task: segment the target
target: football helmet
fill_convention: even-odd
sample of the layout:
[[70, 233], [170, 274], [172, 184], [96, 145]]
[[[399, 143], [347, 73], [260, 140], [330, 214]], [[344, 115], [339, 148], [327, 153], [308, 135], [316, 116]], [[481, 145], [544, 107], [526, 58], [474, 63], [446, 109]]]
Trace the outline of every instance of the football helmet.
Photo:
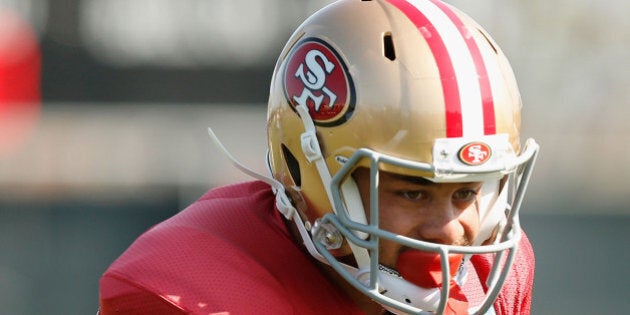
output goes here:
[[[498, 46], [482, 28], [468, 16], [451, 6], [437, 0], [342, 0], [331, 4], [312, 15], [293, 33], [280, 55], [273, 74], [268, 105], [268, 160], [271, 174], [277, 182], [278, 208], [286, 217], [295, 221], [305, 244], [313, 256], [333, 267], [349, 283], [394, 313], [443, 313], [454, 292], [452, 283], [461, 284], [465, 278], [464, 262], [473, 254], [493, 253], [495, 265], [489, 277], [487, 294], [484, 301], [467, 309], [471, 313], [485, 313], [492, 305], [510, 268], [520, 236], [518, 212], [539, 147], [531, 138], [521, 147], [520, 138], [521, 99], [514, 75], [508, 61]], [[379, 228], [378, 185], [379, 173], [384, 171], [407, 176], [421, 177], [433, 182], [484, 182], [476, 202], [481, 222], [479, 234], [471, 246], [457, 246], [417, 240]], [[399, 242], [405, 246], [434, 255], [442, 280], [432, 287], [424, 287], [396, 270], [380, 265], [378, 259], [378, 244], [381, 239]], [[371, 176], [369, 205], [364, 206], [352, 173], [359, 167], [369, 168]]]

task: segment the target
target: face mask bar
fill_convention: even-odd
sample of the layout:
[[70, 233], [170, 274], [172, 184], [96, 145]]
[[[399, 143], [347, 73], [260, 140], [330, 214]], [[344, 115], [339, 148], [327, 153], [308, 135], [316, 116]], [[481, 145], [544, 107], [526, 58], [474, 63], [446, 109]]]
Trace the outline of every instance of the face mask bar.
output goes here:
[[[425, 172], [435, 172], [434, 167], [429, 164], [410, 161], [383, 155], [367, 149], [357, 150], [332, 179], [330, 192], [334, 202], [335, 214], [328, 214], [320, 220], [320, 224], [331, 226], [340, 232], [351, 245], [356, 257], [368, 257], [370, 259], [358, 259], [358, 269], [352, 268], [340, 262], [328, 251], [323, 236], [314, 231], [314, 244], [318, 251], [338, 273], [357, 289], [385, 306], [413, 314], [434, 314], [423, 309], [406, 304], [403, 300], [386, 296], [382, 291], [379, 267], [379, 242], [380, 238], [398, 242], [406, 247], [439, 254], [441, 259], [442, 281], [439, 304], [433, 310], [440, 314], [444, 311], [449, 294], [450, 270], [448, 262], [448, 255], [454, 253], [467, 255], [487, 253], [495, 253], [492, 269], [488, 277], [486, 297], [480, 305], [472, 309], [472, 313], [483, 314], [490, 308], [498, 295], [513, 262], [521, 235], [518, 214], [538, 151], [538, 146], [534, 140], [529, 139], [524, 148], [523, 153], [502, 169], [483, 169], [479, 171], [469, 168], [462, 170], [453, 169], [451, 173], [457, 175], [460, 171], [462, 176], [473, 173], [476, 178], [503, 176], [510, 173], [514, 178], [515, 192], [512, 198], [512, 206], [507, 209], [507, 224], [495, 244], [479, 246], [458, 246], [430, 243], [409, 238], [379, 229], [378, 219], [378, 188], [379, 166], [382, 162], [400, 167]], [[345, 180], [350, 180], [351, 173], [363, 159], [369, 159], [371, 179], [370, 187], [369, 224], [361, 223], [364, 219], [357, 218], [356, 209], [348, 209], [345, 205], [342, 186]], [[358, 280], [359, 270], [367, 270], [370, 279]], [[359, 235], [370, 235], [369, 239]]]

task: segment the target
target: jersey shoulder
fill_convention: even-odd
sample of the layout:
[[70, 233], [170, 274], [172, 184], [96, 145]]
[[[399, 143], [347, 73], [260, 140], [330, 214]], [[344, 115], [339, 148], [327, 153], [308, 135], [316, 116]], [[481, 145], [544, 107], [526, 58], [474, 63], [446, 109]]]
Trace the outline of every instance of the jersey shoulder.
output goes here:
[[256, 246], [255, 241], [278, 237], [283, 233], [268, 226], [276, 223], [262, 221], [264, 215], [256, 212], [273, 212], [272, 193], [257, 182], [213, 189], [197, 201], [173, 217], [153, 227], [138, 238], [107, 270], [100, 281], [101, 309], [108, 309], [107, 305], [114, 303], [118, 309], [124, 308], [130, 312], [137, 308], [143, 309], [154, 307], [177, 310], [184, 313], [229, 311], [233, 313], [245, 313], [249, 304], [268, 309], [269, 313], [284, 314], [287, 307], [280, 294], [282, 286], [249, 249], [249, 245]]
[[141, 305], [145, 300], [156, 304], [165, 303], [170, 307], [188, 314], [222, 312], [233, 314], [308, 314], [322, 307], [347, 304], [343, 297], [316, 268], [310, 258], [295, 245], [278, 211], [274, 208], [275, 197], [267, 185], [259, 181], [211, 190], [190, 206], [175, 216], [157, 225], [142, 235], [110, 266], [101, 279], [101, 305], [116, 300], [119, 306], [129, 299], [131, 305]]

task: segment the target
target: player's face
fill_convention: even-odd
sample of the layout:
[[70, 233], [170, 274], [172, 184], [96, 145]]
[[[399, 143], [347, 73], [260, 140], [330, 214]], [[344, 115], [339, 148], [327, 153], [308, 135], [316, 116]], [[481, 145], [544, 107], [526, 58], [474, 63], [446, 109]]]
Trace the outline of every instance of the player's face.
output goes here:
[[[380, 171], [379, 184], [379, 224], [381, 229], [420, 240], [449, 245], [458, 245], [465, 246], [471, 244], [479, 230], [479, 216], [477, 208], [477, 196], [482, 186], [481, 182], [459, 183], [434, 183], [419, 177], [409, 177]], [[395, 267], [399, 253], [407, 249], [398, 243], [381, 239], [380, 244], [380, 263], [391, 268]], [[370, 175], [368, 169], [360, 168], [353, 175], [357, 183], [362, 196], [364, 207], [369, 208]]]

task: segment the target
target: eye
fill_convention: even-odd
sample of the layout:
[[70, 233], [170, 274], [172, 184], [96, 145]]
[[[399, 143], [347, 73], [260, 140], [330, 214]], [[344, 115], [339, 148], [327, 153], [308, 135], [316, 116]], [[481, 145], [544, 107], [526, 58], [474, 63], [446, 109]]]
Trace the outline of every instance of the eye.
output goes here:
[[453, 199], [457, 200], [458, 201], [472, 201], [477, 198], [476, 197], [478, 193], [476, 190], [470, 189], [463, 189], [456, 191], [453, 195]]
[[426, 195], [423, 191], [417, 190], [402, 190], [404, 191], [399, 191], [398, 194], [399, 195], [405, 199], [414, 201], [423, 199], [427, 196]]

